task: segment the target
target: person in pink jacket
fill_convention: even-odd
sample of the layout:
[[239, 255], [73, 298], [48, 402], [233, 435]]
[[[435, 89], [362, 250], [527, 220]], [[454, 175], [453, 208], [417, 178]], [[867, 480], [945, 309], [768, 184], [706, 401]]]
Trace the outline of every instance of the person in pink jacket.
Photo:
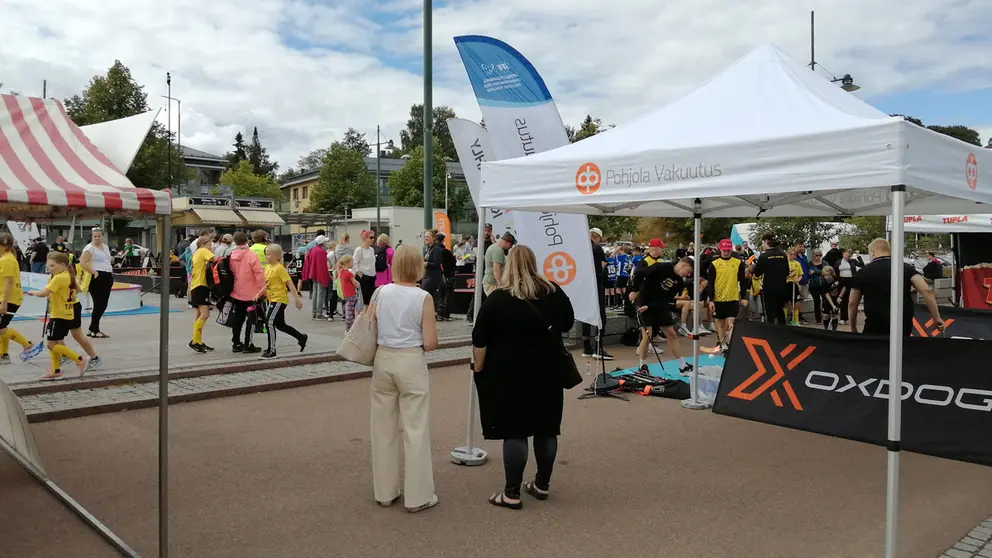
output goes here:
[[[377, 239], [375, 248], [376, 262], [376, 275], [375, 286], [378, 287], [393, 283], [391, 267], [394, 253], [394, 249], [389, 244], [390, 240], [387, 234], [380, 234]], [[380, 270], [380, 258], [384, 256], [386, 265], [384, 270]]]
[[[232, 236], [235, 246], [229, 257], [230, 268], [234, 276], [234, 284], [230, 297], [235, 305], [232, 315], [232, 350], [236, 353], [258, 353], [262, 350], [253, 344], [252, 338], [256, 322], [256, 304], [262, 304], [262, 300], [256, 300], [256, 295], [263, 289], [265, 282], [263, 269], [257, 255], [249, 249], [247, 235], [243, 232], [237, 232]], [[241, 336], [242, 326], [245, 326], [243, 342]]]
[[311, 280], [312, 320], [326, 319], [325, 306], [327, 293], [331, 280], [327, 262], [327, 253], [326, 249], [328, 242], [327, 237], [320, 235], [315, 240], [315, 245], [306, 253], [300, 281]]

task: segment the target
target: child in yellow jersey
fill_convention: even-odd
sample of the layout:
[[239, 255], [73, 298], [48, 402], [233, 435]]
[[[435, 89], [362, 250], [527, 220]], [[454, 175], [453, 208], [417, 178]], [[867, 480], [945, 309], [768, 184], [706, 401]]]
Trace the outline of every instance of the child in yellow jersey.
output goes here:
[[8, 353], [10, 340], [12, 339], [22, 346], [21, 360], [26, 360], [28, 356], [26, 352], [33, 344], [20, 333], [12, 328], [8, 327], [12, 319], [23, 302], [23, 292], [20, 280], [20, 272], [18, 263], [13, 250], [14, 240], [11, 234], [3, 232], [0, 236], [0, 280], [2, 284], [0, 288], [0, 326], [0, 364], [10, 364], [10, 358]]
[[799, 317], [802, 298], [799, 283], [803, 276], [803, 272], [802, 265], [796, 259], [796, 250], [793, 248], [788, 250], [787, 254], [788, 256], [790, 273], [788, 278], [788, 282], [792, 292], [791, 300], [787, 304], [787, 309], [792, 313], [792, 325], [799, 326]]
[[280, 245], [270, 244], [264, 249], [268, 264], [264, 269], [264, 274], [266, 285], [256, 298], [264, 296], [268, 299], [268, 307], [266, 313], [266, 319], [268, 343], [267, 349], [259, 356], [263, 359], [271, 359], [277, 357], [276, 346], [276, 330], [289, 334], [297, 341], [301, 352], [305, 349], [309, 336], [301, 333], [285, 322], [285, 311], [289, 301], [289, 292], [292, 292], [297, 310], [302, 309], [303, 303], [299, 292], [296, 286], [291, 280], [282, 262], [283, 251]]
[[208, 263], [216, 260], [214, 253], [209, 247], [210, 243], [204, 239], [208, 238], [210, 234], [210, 229], [202, 229], [200, 233], [200, 241], [196, 250], [192, 256], [192, 261], [190, 281], [190, 302], [195, 310], [195, 315], [192, 339], [188, 345], [190, 349], [197, 353], [204, 353], [215, 350], [203, 342], [202, 335], [203, 329], [210, 315], [210, 289], [207, 281]]
[[49, 299], [49, 320], [46, 326], [46, 347], [50, 350], [51, 370], [41, 378], [46, 381], [62, 378], [61, 363], [63, 358], [78, 365], [81, 377], [85, 374], [90, 358], [76, 354], [64, 344], [64, 340], [71, 330], [80, 328], [79, 317], [75, 312], [76, 296], [78, 289], [75, 276], [69, 272], [69, 260], [67, 254], [55, 252], [49, 254], [47, 262], [49, 271], [53, 276], [44, 289], [29, 292], [30, 295]]

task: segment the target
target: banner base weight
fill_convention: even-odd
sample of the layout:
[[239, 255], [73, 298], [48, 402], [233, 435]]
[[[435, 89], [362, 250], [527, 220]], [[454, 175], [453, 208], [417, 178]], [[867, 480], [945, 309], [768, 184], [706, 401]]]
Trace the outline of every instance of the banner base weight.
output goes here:
[[695, 402], [690, 399], [681, 401], [681, 406], [686, 409], [695, 410], [703, 410], [711, 408], [711, 405], [706, 403], [700, 402]]
[[470, 449], [465, 447], [457, 447], [450, 454], [451, 462], [457, 465], [470, 466], [479, 466], [485, 464], [488, 459], [488, 453], [484, 450], [480, 448], [474, 448]]

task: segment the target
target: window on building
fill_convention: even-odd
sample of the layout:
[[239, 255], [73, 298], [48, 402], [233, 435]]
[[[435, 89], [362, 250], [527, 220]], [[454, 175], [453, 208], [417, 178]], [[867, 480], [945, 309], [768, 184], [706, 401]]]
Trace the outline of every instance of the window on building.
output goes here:
[[308, 186], [303, 186], [302, 189], [302, 199], [307, 200], [308, 198]]
[[297, 188], [293, 188], [292, 193], [292, 197], [294, 201], [298, 200], [299, 198], [299, 189]]

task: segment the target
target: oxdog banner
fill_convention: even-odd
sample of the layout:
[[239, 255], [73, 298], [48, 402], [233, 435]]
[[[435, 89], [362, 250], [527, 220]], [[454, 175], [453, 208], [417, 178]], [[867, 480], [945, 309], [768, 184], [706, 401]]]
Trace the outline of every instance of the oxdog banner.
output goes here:
[[[454, 39], [480, 107], [493, 148], [493, 161], [527, 156], [561, 147], [569, 143], [567, 132], [551, 95], [543, 79], [531, 63], [514, 48], [499, 40], [482, 36], [461, 36]], [[517, 239], [535, 252], [538, 265], [546, 277], [560, 284], [571, 299], [578, 321], [600, 326], [597, 287], [586, 215], [512, 211], [512, 216]]]
[[[740, 322], [734, 329], [732, 348], [727, 357], [714, 407], [716, 413], [884, 446], [886, 440], [888, 393], [888, 343], [886, 338], [825, 331], [809, 328], [789, 328], [754, 322]], [[902, 392], [902, 446], [904, 450], [992, 466], [992, 389], [992, 375], [987, 364], [992, 344], [986, 341], [941, 338], [923, 339], [910, 337], [905, 340]]]
[[940, 336], [958, 339], [979, 339], [992, 341], [992, 307], [988, 310], [961, 308], [941, 306], [940, 311], [941, 317], [944, 321], [945, 329], [943, 334], [937, 329], [925, 305], [915, 305], [913, 328], [911, 335], [917, 337], [935, 337]]

